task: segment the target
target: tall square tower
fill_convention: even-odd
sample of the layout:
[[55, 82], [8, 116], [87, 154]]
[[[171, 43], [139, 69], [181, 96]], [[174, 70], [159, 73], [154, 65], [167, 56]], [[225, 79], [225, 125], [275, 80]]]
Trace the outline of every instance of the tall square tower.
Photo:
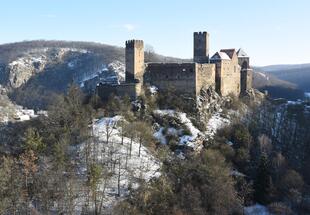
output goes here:
[[194, 32], [194, 62], [199, 63], [209, 63], [209, 33], [207, 32]]
[[144, 44], [142, 40], [129, 40], [127, 41], [126, 42], [126, 50], [125, 54], [126, 62], [126, 71], [125, 69], [126, 75], [126, 82], [128, 83], [139, 82], [143, 82], [144, 69]]

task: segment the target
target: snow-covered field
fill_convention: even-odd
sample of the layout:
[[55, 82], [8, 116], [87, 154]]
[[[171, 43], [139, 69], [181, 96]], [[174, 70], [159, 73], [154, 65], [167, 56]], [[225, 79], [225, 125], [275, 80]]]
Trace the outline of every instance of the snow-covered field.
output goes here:
[[[91, 151], [89, 155], [96, 163], [101, 165], [109, 176], [102, 180], [98, 190], [104, 193], [104, 208], [109, 209], [119, 201], [128, 195], [131, 189], [136, 189], [139, 185], [139, 181], [143, 180], [148, 181], [153, 178], [161, 176], [159, 170], [161, 165], [159, 161], [150, 153], [148, 149], [142, 146], [140, 156], [139, 155], [139, 143], [132, 141], [132, 146], [130, 138], [124, 137], [122, 145], [122, 140], [120, 128], [118, 124], [122, 119], [119, 115], [111, 118], [103, 118], [94, 122], [93, 127], [94, 136], [98, 138], [97, 140], [89, 143], [84, 143], [79, 146], [78, 149], [79, 173], [85, 181], [87, 173], [86, 156], [87, 152]], [[82, 198], [79, 202], [83, 202]]]

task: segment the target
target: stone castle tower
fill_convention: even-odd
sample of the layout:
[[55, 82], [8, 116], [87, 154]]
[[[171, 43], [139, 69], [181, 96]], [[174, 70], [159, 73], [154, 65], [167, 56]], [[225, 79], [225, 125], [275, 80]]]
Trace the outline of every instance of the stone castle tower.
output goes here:
[[241, 49], [239, 49], [237, 53], [238, 57], [238, 62], [241, 68], [240, 74], [241, 92], [242, 94], [246, 92], [248, 90], [252, 88], [253, 76], [253, 72], [251, 68], [250, 67], [250, 59], [248, 55]]
[[194, 62], [199, 63], [208, 63], [209, 61], [209, 33], [205, 32], [194, 32]]
[[144, 67], [144, 44], [142, 40], [130, 40], [126, 41], [126, 49], [125, 53], [126, 69], [125, 68], [126, 74], [126, 82], [129, 83], [139, 82], [143, 82], [143, 76], [145, 68]]

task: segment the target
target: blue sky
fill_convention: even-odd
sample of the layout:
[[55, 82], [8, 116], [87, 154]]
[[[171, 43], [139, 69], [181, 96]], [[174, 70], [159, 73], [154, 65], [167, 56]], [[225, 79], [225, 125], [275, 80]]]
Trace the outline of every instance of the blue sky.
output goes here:
[[210, 35], [210, 47], [212, 53], [222, 48], [237, 48], [242, 47], [251, 57], [253, 65], [310, 63], [310, 0], [185, 0], [42, 0], [0, 0], [0, 24], [1, 28], [0, 35], [0, 44], [25, 40], [42, 39], [93, 41], [120, 46], [124, 46], [124, 41], [128, 39], [142, 39], [148, 44], [152, 45], [157, 53], [171, 56], [187, 58], [192, 57], [193, 43], [192, 35], [194, 31], [208, 31]]

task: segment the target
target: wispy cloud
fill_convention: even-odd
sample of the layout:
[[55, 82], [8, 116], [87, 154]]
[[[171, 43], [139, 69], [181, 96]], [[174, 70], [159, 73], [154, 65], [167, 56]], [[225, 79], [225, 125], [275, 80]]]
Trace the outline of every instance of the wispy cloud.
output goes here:
[[124, 30], [130, 32], [131, 32], [135, 31], [138, 27], [137, 25], [128, 23], [126, 24], [110, 25], [109, 28], [113, 28], [118, 29], [124, 31]]
[[135, 30], [136, 28], [137, 27], [133, 24], [124, 24], [123, 27], [124, 28], [128, 31], [131, 32]]

